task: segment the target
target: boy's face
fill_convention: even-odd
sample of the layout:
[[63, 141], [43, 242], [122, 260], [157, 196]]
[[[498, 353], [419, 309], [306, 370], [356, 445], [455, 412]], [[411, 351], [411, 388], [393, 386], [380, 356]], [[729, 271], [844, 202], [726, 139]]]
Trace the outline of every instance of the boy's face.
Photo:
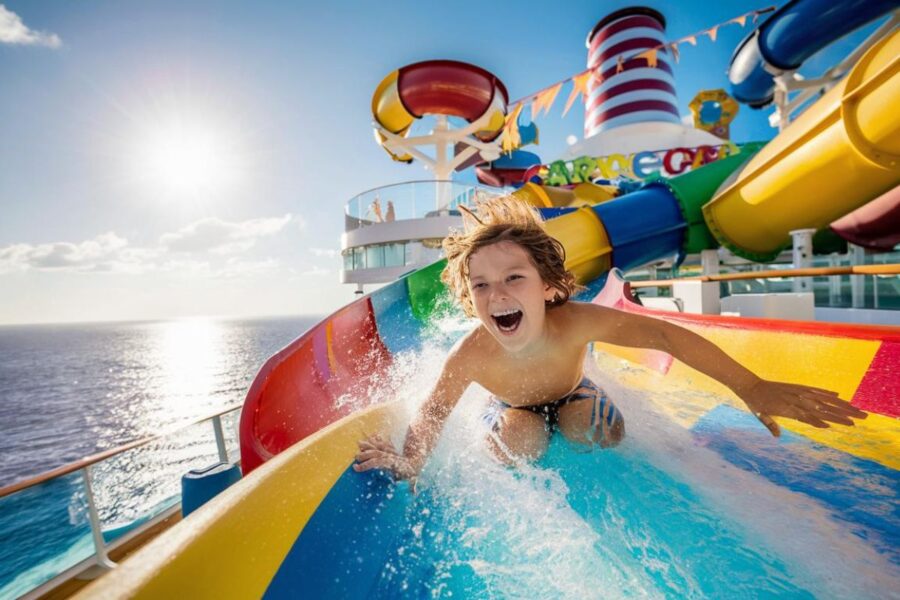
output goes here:
[[554, 298], [556, 291], [544, 282], [526, 250], [516, 243], [505, 241], [484, 247], [472, 254], [469, 260], [469, 272], [468, 285], [477, 316], [503, 347], [512, 352], [523, 350], [542, 337], [547, 302]]

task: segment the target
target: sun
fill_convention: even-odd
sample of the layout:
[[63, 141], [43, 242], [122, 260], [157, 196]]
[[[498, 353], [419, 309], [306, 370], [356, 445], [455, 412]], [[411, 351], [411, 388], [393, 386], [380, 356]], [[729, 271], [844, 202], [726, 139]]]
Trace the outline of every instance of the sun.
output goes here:
[[177, 190], [189, 191], [210, 186], [216, 179], [224, 173], [224, 160], [220, 150], [221, 144], [212, 132], [190, 127], [180, 127], [158, 132], [147, 141], [145, 165], [148, 176]]
[[192, 198], [196, 200], [213, 195], [226, 193], [237, 184], [242, 168], [240, 155], [232, 138], [226, 128], [214, 126], [201, 119], [176, 118], [157, 122], [144, 128], [137, 140], [132, 167], [137, 180], [145, 190], [159, 197], [181, 199]]

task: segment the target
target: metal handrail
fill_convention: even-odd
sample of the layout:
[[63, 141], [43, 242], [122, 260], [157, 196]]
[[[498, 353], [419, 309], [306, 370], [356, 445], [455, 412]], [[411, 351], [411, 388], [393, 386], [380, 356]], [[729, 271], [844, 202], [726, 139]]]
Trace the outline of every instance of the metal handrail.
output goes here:
[[[162, 433], [137, 439], [107, 450], [88, 456], [26, 479], [21, 480], [0, 488], [0, 498], [58, 477], [80, 470], [117, 455], [152, 442], [187, 428], [211, 419], [216, 419], [228, 413], [240, 409], [242, 405], [238, 404], [205, 415], [189, 422], [178, 425]], [[214, 424], [217, 441], [218, 443], [222, 424]]]
[[712, 282], [769, 278], [808, 277], [842, 275], [891, 275], [900, 274], [900, 263], [878, 265], [860, 265], [844, 267], [827, 267], [756, 271], [726, 274], [706, 275], [663, 280], [633, 281], [628, 282], [632, 288], [655, 287], [670, 287], [676, 283], [688, 281]]

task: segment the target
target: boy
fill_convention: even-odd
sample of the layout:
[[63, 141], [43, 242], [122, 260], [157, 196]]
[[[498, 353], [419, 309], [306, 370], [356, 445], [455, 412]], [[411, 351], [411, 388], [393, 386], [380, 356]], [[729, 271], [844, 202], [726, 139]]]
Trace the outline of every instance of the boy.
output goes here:
[[471, 383], [478, 383], [493, 395], [484, 419], [489, 428], [487, 442], [494, 456], [506, 463], [539, 458], [547, 448], [550, 435], [557, 429], [570, 441], [584, 445], [616, 446], [625, 434], [624, 418], [599, 388], [583, 375], [583, 366], [590, 341], [663, 351], [730, 387], [775, 437], [781, 432], [772, 415], [789, 417], [823, 429], [831, 422], [853, 426], [852, 419], [868, 416], [837, 397], [835, 393], [801, 385], [768, 381], [757, 377], [704, 338], [669, 322], [586, 303], [568, 301], [575, 288], [574, 276], [564, 269], [564, 247], [546, 233], [535, 211], [512, 197], [478, 204], [477, 215], [465, 210], [470, 226], [465, 233], [454, 232], [443, 242], [448, 261], [442, 277], [469, 316], [477, 316], [481, 324], [461, 339], [450, 352], [437, 383], [411, 424], [401, 453], [387, 439], [375, 438], [360, 442], [355, 470], [383, 469], [398, 479], [414, 478], [423, 467], [451, 411]]

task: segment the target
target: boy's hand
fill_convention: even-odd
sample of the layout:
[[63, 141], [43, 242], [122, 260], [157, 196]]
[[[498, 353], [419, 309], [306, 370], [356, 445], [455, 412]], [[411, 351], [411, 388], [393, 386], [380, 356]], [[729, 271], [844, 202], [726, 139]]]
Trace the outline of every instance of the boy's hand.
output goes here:
[[397, 480], [412, 479], [417, 475], [417, 471], [409, 459], [398, 452], [390, 441], [378, 436], [362, 440], [358, 443], [359, 451], [356, 456], [357, 463], [352, 466], [355, 471], [360, 472], [376, 469], [387, 471]]
[[783, 416], [803, 422], [818, 428], [828, 428], [830, 422], [851, 426], [855, 425], [851, 418], [865, 419], [868, 415], [838, 397], [836, 393], [809, 386], [759, 379], [746, 390], [741, 390], [739, 395], [753, 413], [769, 430], [776, 437], [780, 435], [780, 429], [772, 416]]

